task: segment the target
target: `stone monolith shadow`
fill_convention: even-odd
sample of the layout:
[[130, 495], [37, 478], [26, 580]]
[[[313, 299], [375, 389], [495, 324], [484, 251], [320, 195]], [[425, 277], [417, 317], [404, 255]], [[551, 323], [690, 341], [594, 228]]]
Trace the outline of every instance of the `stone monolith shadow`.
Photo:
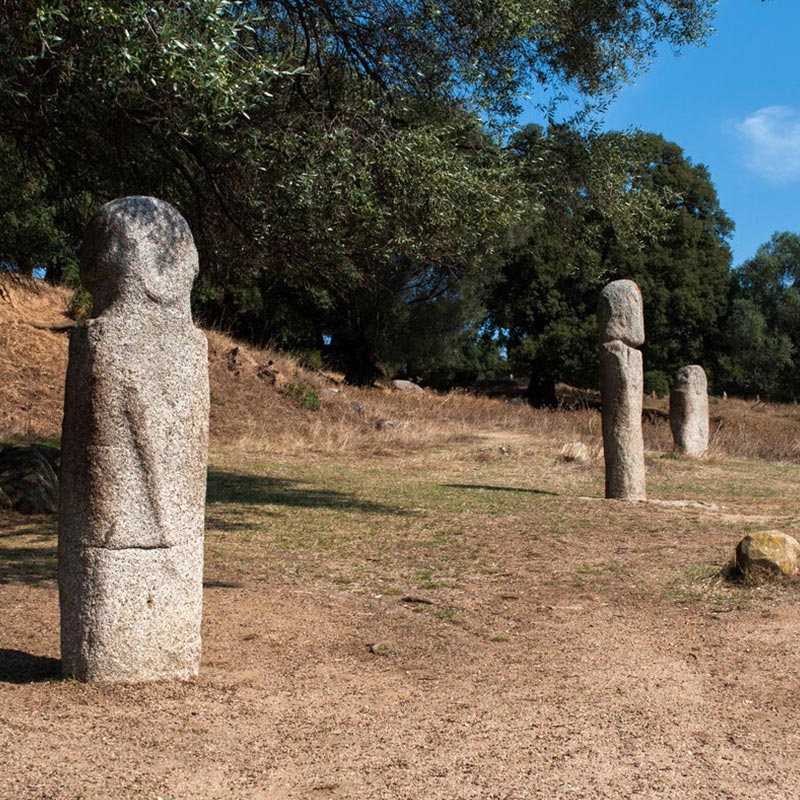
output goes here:
[[190, 227], [174, 207], [152, 197], [128, 197], [108, 203], [97, 212], [87, 227], [81, 261], [81, 279], [94, 298], [92, 317], [72, 332], [65, 395], [59, 511], [59, 584], [63, 673], [84, 681], [140, 681], [194, 676], [199, 670], [204, 518], [209, 402], [207, 341], [191, 321], [189, 295], [199, 265]]

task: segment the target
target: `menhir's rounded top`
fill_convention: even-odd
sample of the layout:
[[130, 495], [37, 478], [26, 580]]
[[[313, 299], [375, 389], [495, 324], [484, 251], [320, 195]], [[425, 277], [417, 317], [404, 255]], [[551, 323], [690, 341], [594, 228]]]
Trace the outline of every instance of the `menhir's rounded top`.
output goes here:
[[190, 291], [198, 270], [198, 256], [188, 223], [170, 203], [152, 197], [130, 196], [109, 202], [97, 211], [87, 226], [81, 258], [81, 280], [93, 296], [93, 316], [97, 316], [110, 307], [120, 304], [155, 304], [165, 306], [180, 306], [188, 312]]
[[619, 340], [629, 346], [639, 347], [645, 340], [642, 295], [639, 287], [633, 280], [616, 280], [606, 285], [600, 295], [597, 314], [600, 343]]
[[671, 389], [673, 391], [692, 391], [705, 394], [707, 393], [707, 379], [706, 374], [702, 366], [698, 365], [690, 365], [681, 367], [677, 370], [673, 378]]

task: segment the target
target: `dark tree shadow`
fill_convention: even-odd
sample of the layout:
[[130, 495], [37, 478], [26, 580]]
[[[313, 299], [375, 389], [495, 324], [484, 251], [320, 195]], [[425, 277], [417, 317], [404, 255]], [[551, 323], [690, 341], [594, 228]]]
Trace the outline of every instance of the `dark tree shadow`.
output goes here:
[[[398, 506], [386, 505], [358, 498], [350, 494], [333, 490], [309, 488], [296, 480], [236, 473], [213, 469], [208, 471], [207, 484], [208, 525], [223, 530], [238, 530], [240, 526], [222, 513], [214, 513], [213, 505], [236, 506], [272, 506], [277, 508], [260, 513], [277, 516], [280, 508], [337, 509], [368, 514], [408, 515], [416, 513]], [[8, 533], [0, 532], [0, 540], [6, 539], [10, 542], [16, 536], [33, 536], [30, 544], [11, 547], [0, 545], [0, 584], [15, 582], [34, 584], [57, 578], [57, 546], [54, 522], [47, 521], [48, 531], [43, 533], [41, 520], [32, 522], [19, 523]], [[30, 546], [40, 542], [42, 546]]]
[[42, 656], [37, 656], [18, 650], [0, 648], [0, 682], [22, 684], [46, 681], [61, 678], [61, 663], [59, 659]]
[[276, 506], [314, 509], [319, 508], [337, 509], [379, 514], [409, 514], [408, 510], [361, 499], [347, 493], [324, 489], [305, 488], [299, 481], [288, 479], [234, 473], [211, 469], [208, 473], [207, 484], [207, 503], [210, 504]]
[[57, 550], [55, 544], [48, 547], [0, 547], [0, 584], [16, 582], [35, 584], [48, 580], [55, 580], [57, 576]]
[[55, 579], [57, 574], [57, 538], [56, 531], [57, 521], [54, 516], [36, 515], [25, 515], [4, 509], [0, 514], [0, 584], [18, 582], [34, 584]]
[[521, 493], [527, 493], [537, 495], [559, 496], [558, 494], [550, 491], [517, 487], [512, 487], [472, 484], [441, 484], [445, 488], [468, 489], [475, 489], [487, 491], [499, 491]]

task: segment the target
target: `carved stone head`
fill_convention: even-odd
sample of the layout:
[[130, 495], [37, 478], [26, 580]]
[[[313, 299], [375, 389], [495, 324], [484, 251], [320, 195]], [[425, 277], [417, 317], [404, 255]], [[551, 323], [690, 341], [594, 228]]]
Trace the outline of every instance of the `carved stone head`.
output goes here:
[[81, 279], [93, 297], [93, 318], [117, 308], [129, 309], [152, 304], [175, 308], [188, 316], [190, 291], [198, 270], [198, 258], [192, 235], [187, 222], [173, 206], [154, 197], [131, 196], [112, 201], [98, 210], [87, 227], [81, 259]]
[[631, 280], [616, 280], [605, 286], [600, 295], [598, 306], [598, 324], [600, 343], [618, 340], [631, 347], [637, 347], [644, 343], [645, 339], [642, 294], [637, 284]]

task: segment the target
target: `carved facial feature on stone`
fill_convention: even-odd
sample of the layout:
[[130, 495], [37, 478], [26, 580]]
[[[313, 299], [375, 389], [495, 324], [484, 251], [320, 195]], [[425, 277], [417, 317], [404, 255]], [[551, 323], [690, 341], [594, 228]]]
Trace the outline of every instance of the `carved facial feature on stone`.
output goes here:
[[630, 280], [618, 280], [610, 283], [602, 290], [598, 305], [598, 323], [600, 342], [619, 340], [631, 347], [637, 347], [644, 343], [645, 339], [642, 294], [637, 284]]
[[188, 304], [191, 287], [198, 270], [197, 253], [188, 224], [173, 206], [156, 198], [134, 196], [119, 199], [105, 205], [94, 215], [87, 229], [81, 261], [81, 279], [92, 295], [94, 303], [93, 316], [98, 316], [111, 307], [120, 304], [153, 302], [165, 306]]

